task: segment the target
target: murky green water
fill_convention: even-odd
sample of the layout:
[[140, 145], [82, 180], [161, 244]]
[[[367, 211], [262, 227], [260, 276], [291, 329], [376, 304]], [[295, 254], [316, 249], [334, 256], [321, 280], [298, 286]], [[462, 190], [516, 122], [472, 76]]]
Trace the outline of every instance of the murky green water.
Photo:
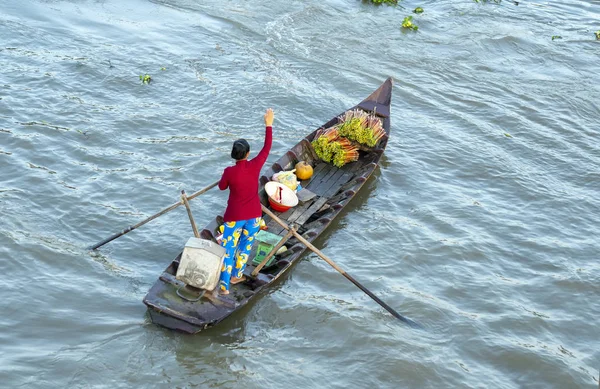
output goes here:
[[[0, 6], [0, 299], [0, 387], [149, 388], [298, 388], [597, 388], [600, 365], [599, 318], [600, 154], [600, 44], [592, 33], [600, 29], [600, 3], [595, 1], [477, 4], [471, 0], [404, 2], [398, 7], [376, 7], [360, 1], [142, 1], [29, 1], [3, 0]], [[271, 162], [318, 125], [364, 98], [390, 75], [396, 80], [392, 110], [392, 135], [380, 169], [316, 245], [399, 312], [426, 326], [421, 332], [402, 325], [314, 255], [307, 255], [279, 285], [215, 329], [189, 337], [151, 325], [141, 298], [192, 233], [184, 210], [174, 211], [91, 254], [84, 248], [176, 202], [181, 189], [193, 192], [217, 180], [228, 163], [231, 140], [245, 136], [256, 149], [262, 141], [262, 113], [267, 106], [276, 109], [275, 136]], [[212, 191], [193, 202], [196, 219], [202, 226], [225, 204], [226, 194]], [[413, 18], [419, 32], [402, 31], [399, 24], [418, 5], [426, 12]], [[142, 86], [138, 76], [148, 73], [154, 81]]]

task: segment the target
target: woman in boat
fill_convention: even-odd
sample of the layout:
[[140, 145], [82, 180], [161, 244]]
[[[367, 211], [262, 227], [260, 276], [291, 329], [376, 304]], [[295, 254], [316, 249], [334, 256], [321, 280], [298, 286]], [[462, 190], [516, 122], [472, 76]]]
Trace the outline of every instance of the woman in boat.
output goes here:
[[225, 258], [220, 277], [219, 288], [221, 294], [229, 294], [230, 283], [234, 284], [245, 281], [243, 273], [256, 235], [260, 228], [260, 222], [262, 215], [261, 203], [258, 195], [259, 175], [271, 149], [272, 141], [272, 125], [274, 117], [273, 109], [269, 108], [264, 115], [265, 131], [264, 146], [255, 158], [248, 160], [250, 149], [248, 142], [244, 139], [238, 139], [233, 144], [231, 157], [237, 161], [234, 166], [227, 167], [224, 171], [219, 183], [220, 190], [230, 189], [227, 206], [224, 216], [224, 227], [222, 245], [226, 250]]

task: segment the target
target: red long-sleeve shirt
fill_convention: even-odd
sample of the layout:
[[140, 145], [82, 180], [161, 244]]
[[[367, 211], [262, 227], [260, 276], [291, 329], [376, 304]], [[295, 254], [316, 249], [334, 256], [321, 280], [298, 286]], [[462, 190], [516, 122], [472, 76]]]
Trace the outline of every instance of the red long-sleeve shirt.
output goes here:
[[255, 158], [247, 160], [236, 161], [235, 166], [230, 166], [225, 169], [218, 185], [220, 190], [230, 189], [227, 207], [224, 216], [224, 222], [246, 220], [262, 216], [261, 204], [258, 196], [259, 176], [261, 170], [267, 158], [271, 148], [272, 142], [272, 126], [267, 126], [265, 132], [264, 146]]

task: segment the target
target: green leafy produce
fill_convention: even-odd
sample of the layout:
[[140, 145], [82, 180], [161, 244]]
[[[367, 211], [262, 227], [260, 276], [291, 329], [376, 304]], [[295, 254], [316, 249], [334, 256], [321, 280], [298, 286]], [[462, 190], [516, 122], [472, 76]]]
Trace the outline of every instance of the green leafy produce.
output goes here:
[[423, 8], [419, 7], [416, 8], [412, 11], [416, 14], [420, 14], [424, 12]]
[[318, 157], [324, 161], [328, 163], [332, 161], [333, 155], [337, 148], [335, 141], [339, 138], [339, 134], [338, 130], [334, 128], [319, 131], [315, 136], [315, 139], [313, 140], [312, 145]]
[[348, 139], [344, 138], [340, 138], [336, 143], [336, 149], [333, 156], [332, 162], [336, 167], [340, 168], [346, 164], [350, 162], [357, 161], [359, 157], [358, 148], [351, 143]]
[[364, 119], [357, 117], [352, 117], [345, 120], [339, 127], [339, 131], [341, 135], [350, 139], [358, 141], [358, 139], [364, 137]]
[[325, 137], [319, 137], [312, 141], [311, 143], [318, 157], [322, 160], [329, 163], [331, 160], [332, 154], [328, 151], [329, 147], [329, 143]]
[[404, 28], [411, 29], [415, 31], [417, 31], [419, 27], [412, 22], [413, 17], [412, 16], [408, 16], [403, 19], [402, 26]]
[[386, 134], [380, 119], [360, 109], [356, 109], [346, 112], [338, 118], [338, 124], [331, 128], [319, 130], [315, 135], [314, 139], [311, 143], [318, 157], [325, 162], [333, 164], [339, 168], [350, 162], [358, 160], [359, 156], [359, 144], [374, 147]]
[[148, 84], [150, 83], [152, 79], [150, 75], [146, 74], [142, 75], [140, 75], [139, 78], [142, 82], [142, 84]]
[[358, 160], [358, 148], [347, 139], [339, 136], [339, 132], [335, 127], [325, 130], [321, 130], [315, 135], [315, 139], [311, 143], [318, 157], [322, 160], [328, 163], [331, 163], [338, 167], [342, 167], [347, 163]]
[[552, 40], [554, 41], [556, 39], [562, 39], [562, 36], [554, 35], [553, 37], [552, 35]]
[[356, 109], [347, 112], [338, 118], [340, 124], [337, 126], [340, 136], [344, 137], [370, 147], [374, 147], [382, 137], [383, 138], [386, 134], [380, 119], [361, 110]]

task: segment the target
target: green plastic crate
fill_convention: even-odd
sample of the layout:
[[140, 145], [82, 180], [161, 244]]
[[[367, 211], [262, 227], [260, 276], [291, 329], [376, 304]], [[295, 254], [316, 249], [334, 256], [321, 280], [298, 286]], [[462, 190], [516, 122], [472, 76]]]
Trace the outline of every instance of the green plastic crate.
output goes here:
[[[281, 236], [262, 230], [260, 230], [255, 238], [257, 241], [257, 247], [256, 254], [252, 262], [253, 265], [257, 265], [261, 263], [265, 257], [266, 257], [282, 238]], [[268, 260], [265, 266], [269, 266], [275, 261], [275, 255]]]

